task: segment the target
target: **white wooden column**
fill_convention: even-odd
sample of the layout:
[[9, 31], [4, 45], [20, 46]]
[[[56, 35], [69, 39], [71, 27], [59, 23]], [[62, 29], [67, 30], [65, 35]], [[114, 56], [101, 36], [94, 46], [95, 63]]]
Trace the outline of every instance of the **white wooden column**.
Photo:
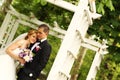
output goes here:
[[[47, 80], [69, 80], [70, 78], [70, 74], [69, 74], [74, 62], [77, 57], [77, 53], [78, 54], [81, 43], [81, 36], [82, 35], [82, 37], [84, 37], [89, 25], [90, 24], [88, 18], [86, 14], [88, 14], [84, 11], [88, 8], [88, 0], [80, 0], [79, 4], [80, 5], [76, 6], [75, 12], [72, 19], [67, 31], [67, 32], [64, 38], [59, 50], [54, 62], [50, 72], [48, 76]], [[85, 33], [84, 34], [80, 34], [79, 35], [77, 31], [78, 29], [79, 26], [79, 30], [83, 28], [85, 28], [81, 33], [85, 31]]]
[[[93, 24], [92, 19], [95, 19], [101, 17], [101, 15], [96, 13], [95, 0], [84, 0], [80, 0], [78, 6], [76, 6], [65, 1], [61, 0], [46, 0], [49, 2], [57, 6], [61, 7], [70, 11], [74, 12], [74, 15], [68, 28], [67, 32], [61, 45], [59, 50], [52, 67], [50, 72], [49, 73], [47, 80], [69, 80], [70, 78], [70, 71], [74, 62], [77, 57], [78, 52], [81, 46], [85, 47], [97, 52], [95, 58], [93, 59], [96, 60], [96, 58], [98, 62], [97, 64], [94, 60], [93, 63], [93, 65], [92, 65], [89, 73], [88, 76], [87, 80], [95, 79], [94, 78], [97, 72], [96, 69], [96, 65], [99, 66], [102, 59], [100, 54], [97, 54], [102, 52], [102, 50], [99, 51], [99, 49], [101, 49], [102, 44], [93, 40], [92, 40], [85, 38], [86, 33], [88, 29], [89, 25], [91, 25]], [[90, 5], [88, 7], [88, 1]], [[95, 75], [91, 76], [93, 72], [93, 74]]]
[[99, 46], [98, 50], [97, 50], [92, 63], [89, 71], [87, 76], [86, 80], [95, 80], [95, 75], [96, 77], [97, 72], [100, 68], [100, 64], [102, 60], [103, 59], [105, 54], [109, 52], [106, 51], [106, 49], [108, 46], [107, 47], [104, 41], [103, 44], [100, 46]]

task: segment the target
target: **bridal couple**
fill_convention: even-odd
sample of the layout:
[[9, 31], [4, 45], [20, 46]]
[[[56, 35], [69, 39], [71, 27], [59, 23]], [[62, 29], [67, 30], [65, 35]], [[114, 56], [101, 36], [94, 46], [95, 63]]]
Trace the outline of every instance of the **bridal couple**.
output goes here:
[[[43, 69], [47, 63], [51, 52], [51, 45], [48, 43], [47, 38], [47, 37], [49, 33], [49, 27], [45, 24], [43, 24], [38, 27], [38, 30], [32, 30], [28, 31], [27, 35], [23, 38], [25, 39], [20, 39], [14, 42], [8, 46], [5, 50], [6, 51], [2, 51], [3, 53], [4, 54], [0, 54], [0, 80], [36, 80], [38, 77], [40, 73]], [[23, 58], [19, 56], [19, 54], [21, 51], [21, 49], [27, 49], [31, 50], [32, 53], [34, 53], [34, 56], [33, 56], [31, 61], [25, 62], [27, 61]], [[19, 63], [24, 65], [22, 66], [24, 67], [21, 67], [17, 73], [16, 75], [16, 68], [15, 61], [21, 62]]]

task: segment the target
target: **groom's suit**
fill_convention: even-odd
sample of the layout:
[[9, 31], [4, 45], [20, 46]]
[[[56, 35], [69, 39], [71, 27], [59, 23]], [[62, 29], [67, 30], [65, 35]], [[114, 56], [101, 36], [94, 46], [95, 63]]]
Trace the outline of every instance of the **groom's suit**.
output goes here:
[[32, 51], [35, 55], [33, 58], [32, 62], [29, 62], [25, 64], [23, 68], [22, 67], [18, 73], [18, 79], [16, 80], [36, 80], [40, 73], [43, 69], [47, 63], [51, 52], [51, 47], [47, 41], [48, 40], [46, 40], [42, 42], [38, 41], [34, 44], [31, 44], [29, 48], [33, 50]]

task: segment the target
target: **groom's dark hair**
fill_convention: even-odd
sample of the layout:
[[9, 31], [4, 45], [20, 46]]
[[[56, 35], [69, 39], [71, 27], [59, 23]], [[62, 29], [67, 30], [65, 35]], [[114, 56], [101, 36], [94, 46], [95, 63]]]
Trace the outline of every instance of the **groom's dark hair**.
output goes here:
[[48, 34], [50, 29], [49, 29], [48, 25], [44, 24], [40, 24], [42, 25], [39, 25], [38, 30], [40, 28], [44, 28], [44, 32]]

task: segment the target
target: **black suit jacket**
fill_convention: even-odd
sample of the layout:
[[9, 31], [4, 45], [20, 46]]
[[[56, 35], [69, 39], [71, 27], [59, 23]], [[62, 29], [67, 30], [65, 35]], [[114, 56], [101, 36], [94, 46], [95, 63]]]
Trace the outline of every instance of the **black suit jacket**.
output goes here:
[[[51, 50], [51, 46], [47, 41], [46, 39], [45, 41], [41, 42], [43, 43], [38, 42], [41, 43], [37, 46], [38, 48], [37, 50], [36, 47], [34, 48], [32, 52], [35, 54], [33, 58], [32, 62], [29, 62], [24, 65], [23, 70], [24, 70], [26, 74], [30, 75], [32, 72], [33, 77], [35, 77], [35, 78], [39, 76], [40, 73], [46, 65], [50, 56]], [[31, 49], [34, 44], [31, 44], [29, 48]]]

